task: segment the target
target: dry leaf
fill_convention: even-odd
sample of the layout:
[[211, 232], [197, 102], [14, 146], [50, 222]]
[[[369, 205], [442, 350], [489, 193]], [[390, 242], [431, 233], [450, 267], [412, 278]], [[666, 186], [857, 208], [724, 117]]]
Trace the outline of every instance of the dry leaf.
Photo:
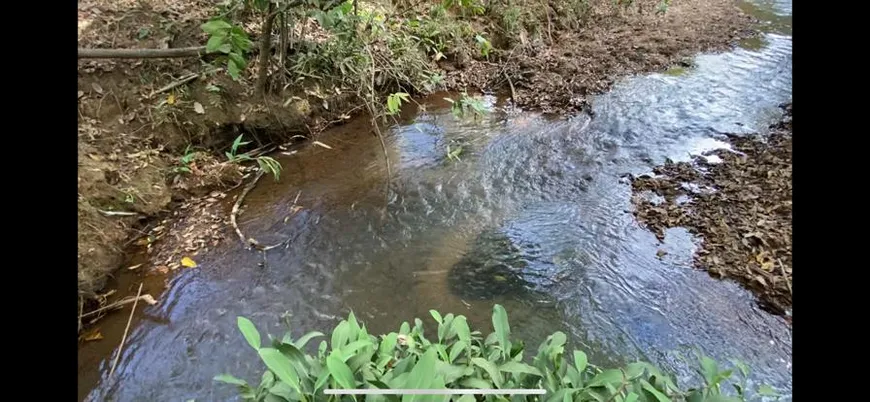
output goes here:
[[332, 149], [332, 147], [325, 144], [319, 141], [313, 141], [313, 144], [316, 145], [320, 146], [327, 149]]
[[169, 271], [169, 267], [164, 265], [160, 265], [162, 266], [158, 266], [154, 269], [158, 272], [162, 274], [167, 274]]
[[134, 270], [142, 266], [144, 264], [137, 264], [132, 266], [131, 266], [126, 269], [130, 270]]
[[100, 329], [97, 329], [83, 336], [83, 340], [86, 341], [94, 341], [103, 339], [103, 336], [99, 330]]
[[197, 267], [197, 263], [192, 259], [188, 257], [183, 257], [181, 261], [181, 264], [186, 267], [193, 268], [193, 267]]
[[169, 95], [167, 99], [167, 103], [171, 105], [174, 105], [176, 101], [176, 98], [174, 93], [173, 93]]
[[195, 112], [199, 114], [203, 114], [205, 113], [203, 105], [198, 102], [194, 102], [194, 108]]
[[78, 91], [78, 97], [79, 99], [83, 97], [85, 93], [83, 92], [85, 91]]
[[91, 84], [91, 85], [94, 91], [95, 91], [99, 94], [104, 94], [104, 90], [103, 89], [98, 83], [95, 82]]

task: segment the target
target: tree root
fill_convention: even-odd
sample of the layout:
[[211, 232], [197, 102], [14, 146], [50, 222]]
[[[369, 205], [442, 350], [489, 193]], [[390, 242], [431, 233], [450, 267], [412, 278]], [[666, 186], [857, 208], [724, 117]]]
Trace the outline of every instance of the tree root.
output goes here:
[[290, 239], [285, 240], [273, 245], [265, 246], [261, 245], [257, 240], [251, 237], [245, 237], [237, 222], [237, 217], [242, 204], [247, 195], [256, 185], [265, 173], [265, 170], [260, 170], [248, 185], [243, 188], [232, 209], [230, 219], [232, 225], [241, 242], [247, 247], [264, 252], [283, 246], [288, 243]]

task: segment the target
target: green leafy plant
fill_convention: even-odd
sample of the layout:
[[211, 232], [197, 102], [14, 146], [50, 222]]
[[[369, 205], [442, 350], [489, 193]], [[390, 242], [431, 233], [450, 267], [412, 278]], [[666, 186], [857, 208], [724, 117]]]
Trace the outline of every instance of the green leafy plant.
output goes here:
[[458, 8], [463, 16], [468, 14], [473, 15], [483, 15], [486, 10], [483, 4], [482, 4], [477, 0], [444, 0], [441, 5], [446, 9], [450, 9], [454, 7]]
[[182, 172], [187, 173], [191, 173], [190, 164], [193, 160], [196, 154], [192, 149], [190, 144], [185, 149], [184, 155], [179, 159], [180, 166], [174, 167], [173, 171], [177, 173]]
[[243, 141], [243, 134], [240, 134], [234, 141], [231, 146], [230, 150], [225, 152], [225, 156], [226, 156], [229, 162], [236, 162], [242, 160], [251, 159], [243, 154], [238, 154], [238, 150], [240, 146], [246, 145], [252, 143], [249, 141]]
[[488, 57], [491, 50], [492, 50], [492, 46], [489, 40], [480, 35], [476, 35], [475, 40], [481, 55], [485, 57]]
[[448, 160], [461, 161], [460, 157], [459, 156], [462, 152], [463, 148], [461, 145], [454, 147], [456, 148], [451, 148], [450, 144], [448, 144], [447, 147], [446, 155], [448, 159]]
[[246, 153], [239, 154], [238, 151], [240, 146], [246, 145], [252, 143], [249, 141], [243, 141], [243, 134], [240, 134], [234, 141], [231, 146], [230, 150], [225, 152], [225, 155], [230, 163], [238, 163], [246, 161], [256, 160], [260, 168], [268, 174], [272, 174], [276, 181], [279, 180], [282, 167], [280, 163], [272, 157], [266, 156], [260, 156], [253, 158]]
[[391, 116], [399, 113], [402, 103], [407, 103], [410, 99], [410, 94], [402, 92], [398, 92], [389, 95], [387, 99], [386, 108], [386, 114]]
[[[442, 315], [433, 309], [429, 311], [437, 326], [433, 341], [424, 336], [423, 320], [415, 319], [413, 325], [403, 322], [398, 331], [377, 337], [370, 334], [352, 313], [335, 327], [328, 339], [321, 340], [314, 356], [305, 353], [311, 340], [328, 336], [315, 330], [296, 338], [288, 331], [281, 339], [270, 337], [266, 345], [252, 322], [240, 316], [237, 323], [244, 338], [267, 368], [256, 387], [229, 374], [217, 375], [214, 380], [236, 386], [242, 399], [250, 401], [341, 401], [341, 397], [324, 395], [324, 389], [345, 389], [376, 388], [380, 389], [509, 388], [544, 389], [547, 395], [514, 396], [510, 401], [609, 401], [618, 402], [709, 401], [746, 401], [745, 388], [736, 396], [724, 396], [714, 383], [720, 384], [732, 375], [729, 371], [720, 371], [705, 360], [701, 361], [707, 385], [684, 391], [667, 375], [648, 363], [636, 362], [614, 369], [602, 369], [591, 364], [583, 351], [566, 352], [567, 335], [556, 331], [542, 343], [532, 359], [526, 359], [524, 342], [511, 339], [511, 329], [505, 308], [495, 304], [492, 316], [493, 332], [485, 336], [479, 331], [472, 331], [465, 316], [452, 314]], [[471, 402], [476, 399], [466, 396], [441, 396], [430, 400]], [[508, 401], [504, 396], [488, 395], [477, 400]], [[399, 399], [370, 396], [363, 400], [382, 401]], [[767, 387], [758, 393], [773, 391]], [[409, 395], [402, 399], [417, 400]]]
[[252, 44], [247, 35], [241, 27], [231, 24], [223, 19], [213, 19], [201, 25], [201, 29], [209, 35], [206, 47], [206, 53], [217, 53], [225, 55], [226, 59], [227, 72], [234, 80], [238, 80], [241, 72], [247, 65], [246, 53], [250, 50]]
[[452, 104], [451, 111], [454, 116], [458, 118], [466, 117], [470, 112], [476, 117], [484, 116], [487, 112], [482, 100], [471, 97], [466, 93], [464, 91], [457, 100], [455, 100], [448, 98], [443, 99]]

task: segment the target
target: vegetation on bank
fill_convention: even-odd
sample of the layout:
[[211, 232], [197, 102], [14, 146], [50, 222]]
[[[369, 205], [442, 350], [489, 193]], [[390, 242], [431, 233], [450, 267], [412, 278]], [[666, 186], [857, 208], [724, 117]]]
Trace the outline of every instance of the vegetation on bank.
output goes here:
[[[743, 363], [732, 359], [733, 368], [724, 368], [707, 356], [699, 355], [700, 374], [704, 381], [702, 385], [691, 387], [679, 386], [671, 377], [646, 362], [635, 362], [619, 368], [602, 368], [588, 362], [586, 353], [576, 350], [570, 352], [566, 349], [567, 337], [563, 332], [554, 332], [539, 347], [529, 365], [523, 341], [512, 339], [506, 310], [495, 304], [492, 317], [493, 332], [485, 336], [479, 331], [470, 329], [465, 316], [429, 311], [437, 324], [437, 341], [426, 339], [422, 320], [415, 318], [413, 327], [407, 322], [402, 323], [399, 331], [379, 336], [371, 335], [352, 313], [334, 328], [329, 339], [320, 341], [316, 355], [306, 354], [310, 341], [327, 335], [313, 331], [294, 339], [289, 330], [281, 339], [269, 337], [266, 346], [252, 321], [238, 316], [238, 326], [247, 343], [254, 349], [267, 368], [257, 386], [228, 374], [217, 375], [214, 380], [237, 386], [241, 398], [250, 401], [318, 401], [322, 400], [423, 401], [561, 401], [635, 402], [694, 401], [723, 402], [780, 398], [772, 388], [765, 385], [752, 389], [746, 384], [750, 369]], [[324, 389], [518, 389], [545, 389], [545, 396], [427, 396], [422, 395], [345, 397], [323, 394]]]

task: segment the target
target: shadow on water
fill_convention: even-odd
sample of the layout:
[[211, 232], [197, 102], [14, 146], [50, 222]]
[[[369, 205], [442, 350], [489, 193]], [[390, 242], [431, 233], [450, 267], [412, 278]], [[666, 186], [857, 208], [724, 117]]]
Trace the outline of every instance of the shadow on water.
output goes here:
[[[159, 305], [146, 308], [146, 314], [161, 320], [144, 320], [132, 330], [114, 379], [106, 380], [107, 358], [96, 368], [105, 379], [89, 393], [90, 400], [228, 400], [235, 395], [233, 387], [215, 385], [210, 378], [224, 372], [255, 380], [263, 367], [234, 327], [238, 315], [249, 317], [264, 333], [281, 334], [283, 317], [289, 315], [295, 333], [329, 329], [352, 309], [375, 334], [398, 329], [402, 321], [428, 317], [428, 309], [465, 314], [473, 326], [489, 328], [492, 305], [499, 302], [507, 307], [515, 333], [534, 347], [548, 334], [559, 329], [569, 334], [574, 346], [588, 350], [594, 363], [611, 364], [642, 358], [666, 367], [684, 380], [694, 375], [680, 357], [696, 347], [718, 359], [741, 358], [754, 369], [754, 380], [767, 382], [789, 395], [791, 387], [791, 332], [785, 321], [759, 310], [752, 295], [732, 282], [716, 280], [690, 266], [696, 239], [683, 229], [670, 229], [662, 245], [631, 217], [630, 186], [619, 179], [627, 173], [642, 174], [667, 158], [680, 161], [722, 144], [721, 132], [758, 132], [778, 117], [777, 105], [791, 98], [791, 39], [788, 32], [766, 33], [763, 47], [697, 57], [694, 68], [677, 76], [654, 74], [625, 80], [593, 100], [594, 120], [584, 116], [555, 121], [530, 113], [504, 113], [497, 98], [485, 98], [494, 112], [477, 121], [461, 121], [452, 117], [441, 95], [421, 100], [426, 110], [408, 111], [407, 120], [386, 135], [389, 158], [394, 161], [389, 197], [384, 197], [387, 178], [381, 145], [363, 118], [329, 131], [318, 139], [334, 149], [307, 146], [291, 157], [280, 157], [285, 170], [279, 183], [264, 179], [248, 197], [240, 225], [265, 244], [291, 237], [290, 246], [269, 253], [267, 267], [257, 267], [262, 258], [234, 243], [202, 257], [199, 268], [182, 271], [173, 278]], [[760, 1], [751, 7], [773, 16], [790, 14], [790, 5]], [[462, 148], [459, 161], [447, 160], [447, 146]], [[294, 215], [293, 201], [304, 207]]]

